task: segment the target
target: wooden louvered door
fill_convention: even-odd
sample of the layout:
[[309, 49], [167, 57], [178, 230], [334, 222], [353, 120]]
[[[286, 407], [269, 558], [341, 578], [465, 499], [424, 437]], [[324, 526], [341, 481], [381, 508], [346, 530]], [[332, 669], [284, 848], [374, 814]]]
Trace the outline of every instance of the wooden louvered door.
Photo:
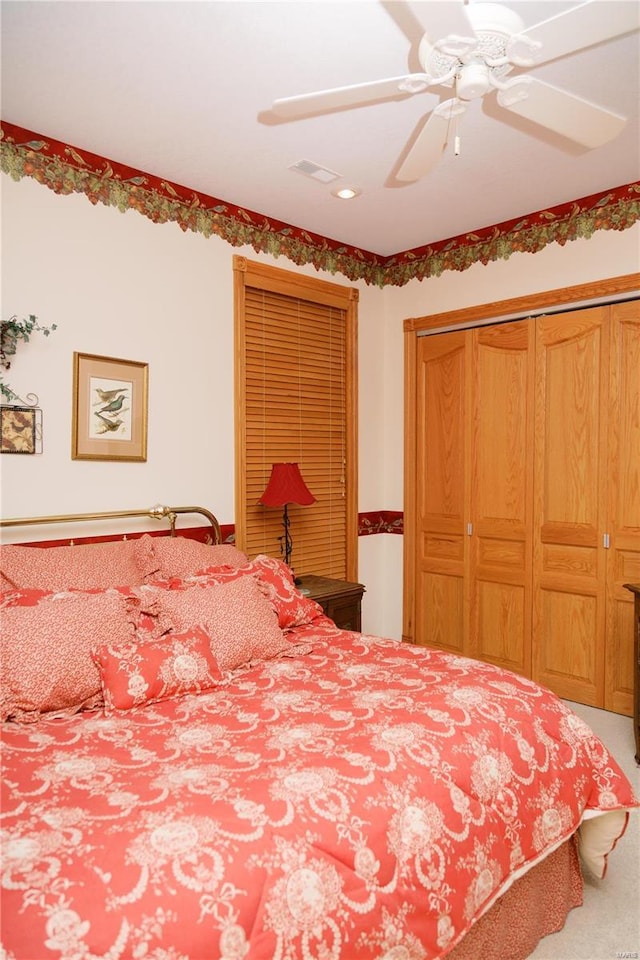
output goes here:
[[298, 462], [305, 483], [317, 500], [309, 506], [288, 505], [293, 546], [292, 565], [297, 575], [308, 573], [339, 579], [357, 580], [357, 407], [356, 336], [358, 290], [234, 257], [236, 325], [236, 534], [238, 546], [251, 556], [261, 553], [279, 556], [282, 531], [282, 509], [266, 508], [258, 502], [268, 482], [273, 462]]

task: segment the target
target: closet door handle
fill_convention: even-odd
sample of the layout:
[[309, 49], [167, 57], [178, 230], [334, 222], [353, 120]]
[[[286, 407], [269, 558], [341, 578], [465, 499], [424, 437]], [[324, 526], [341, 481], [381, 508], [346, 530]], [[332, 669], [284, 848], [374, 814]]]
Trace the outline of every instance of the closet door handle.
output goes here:
[[603, 546], [606, 550], [610, 548], [610, 536], [608, 533], [604, 533], [603, 536]]
[[467, 523], [467, 536], [472, 536], [473, 532], [473, 525], [471, 522]]

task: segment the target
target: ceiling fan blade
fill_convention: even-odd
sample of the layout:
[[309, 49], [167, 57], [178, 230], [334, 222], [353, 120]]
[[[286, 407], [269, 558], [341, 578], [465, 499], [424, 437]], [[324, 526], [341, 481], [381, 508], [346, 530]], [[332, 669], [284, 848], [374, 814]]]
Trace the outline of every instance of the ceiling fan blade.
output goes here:
[[466, 111], [466, 105], [456, 98], [440, 103], [432, 112], [399, 168], [396, 174], [397, 179], [403, 181], [415, 181], [426, 175], [440, 160], [445, 147], [448, 141], [450, 129], [450, 121]]
[[506, 83], [504, 88], [498, 91], [497, 101], [501, 106], [511, 111], [588, 148], [595, 148], [615, 138], [625, 126], [626, 118], [561, 89], [529, 76], [522, 76]]
[[437, 0], [433, 2], [418, 2], [414, 0], [406, 4], [409, 8], [431, 42], [450, 35], [456, 35], [466, 37], [474, 37], [474, 31], [467, 13], [467, 7], [463, 0], [456, 0], [456, 2]]
[[536, 24], [511, 39], [507, 47], [507, 55], [511, 61], [521, 66], [545, 63], [603, 41], [609, 40], [640, 28], [640, 5], [635, 0], [620, 2], [587, 1]]
[[278, 99], [272, 105], [272, 112], [282, 119], [296, 119], [307, 115], [357, 107], [374, 101], [412, 95], [426, 90], [430, 83], [430, 79], [425, 73], [416, 73], [316, 92]]

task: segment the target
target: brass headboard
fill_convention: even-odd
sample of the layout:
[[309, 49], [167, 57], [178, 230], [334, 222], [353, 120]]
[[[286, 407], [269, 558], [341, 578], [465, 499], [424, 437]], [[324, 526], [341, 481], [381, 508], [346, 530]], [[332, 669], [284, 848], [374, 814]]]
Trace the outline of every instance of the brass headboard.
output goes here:
[[107, 520], [123, 518], [146, 517], [159, 520], [167, 518], [170, 526], [170, 535], [175, 536], [175, 526], [178, 515], [195, 513], [203, 516], [208, 520], [213, 532], [213, 542], [217, 544], [221, 543], [221, 532], [218, 520], [212, 513], [203, 507], [195, 506], [185, 506], [173, 507], [157, 504], [155, 506], [145, 509], [94, 513], [46, 516], [44, 517], [0, 519], [0, 527], [13, 527], [31, 525], [58, 523], [71, 523], [79, 521], [90, 521]]

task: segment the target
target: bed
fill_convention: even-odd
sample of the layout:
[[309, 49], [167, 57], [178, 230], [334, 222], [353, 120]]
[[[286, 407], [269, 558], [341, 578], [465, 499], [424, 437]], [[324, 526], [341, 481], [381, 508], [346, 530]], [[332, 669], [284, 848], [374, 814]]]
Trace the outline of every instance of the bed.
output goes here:
[[[380, 637], [339, 630], [315, 602], [297, 591], [289, 568], [272, 556], [248, 558], [230, 543], [220, 543], [220, 524], [203, 508], [161, 508], [171, 524], [170, 536], [141, 535], [73, 546], [3, 545], [0, 555], [2, 598], [2, 780], [1, 955], [4, 960], [243, 960], [472, 960], [518, 960], [529, 955], [541, 937], [563, 926], [567, 913], [582, 901], [582, 867], [604, 877], [609, 857], [639, 803], [619, 765], [588, 727], [551, 692], [498, 667]], [[175, 516], [194, 509], [210, 521], [204, 542], [176, 535]], [[145, 511], [126, 511], [89, 517], [141, 515]]]

